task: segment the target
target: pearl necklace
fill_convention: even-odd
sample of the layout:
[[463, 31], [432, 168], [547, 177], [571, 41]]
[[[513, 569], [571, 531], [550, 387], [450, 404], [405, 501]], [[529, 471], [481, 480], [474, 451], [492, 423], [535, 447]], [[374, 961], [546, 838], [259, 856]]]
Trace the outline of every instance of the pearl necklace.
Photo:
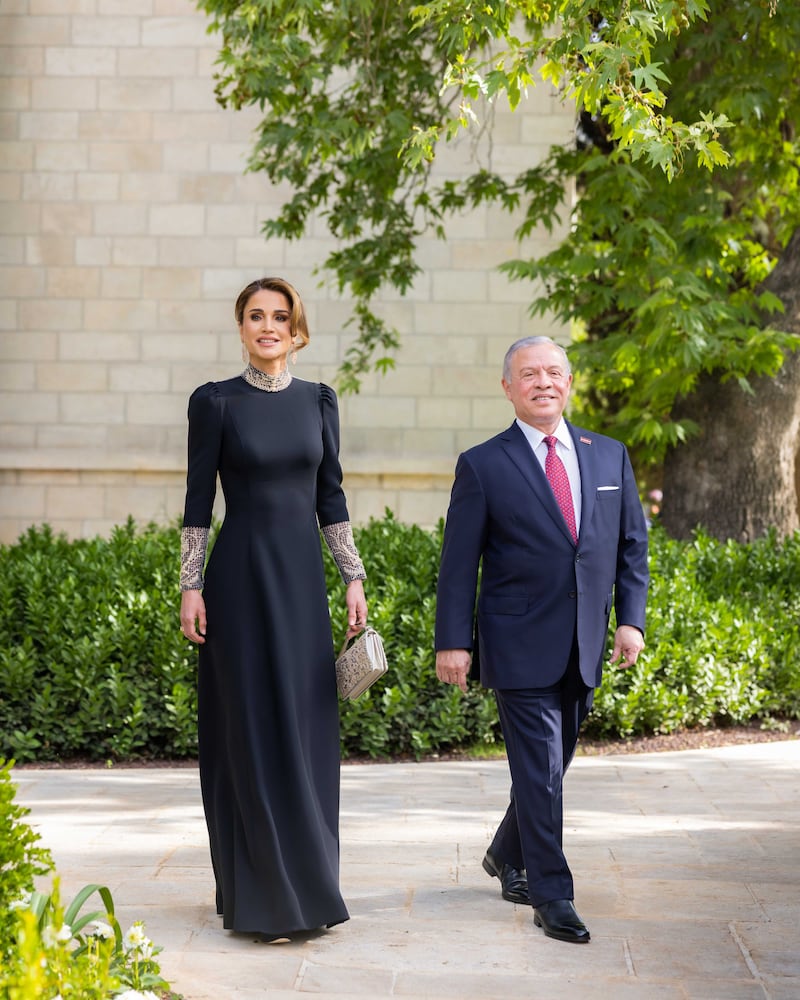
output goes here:
[[258, 369], [249, 363], [246, 369], [242, 372], [242, 376], [247, 383], [261, 390], [269, 392], [277, 392], [286, 388], [293, 379], [287, 367], [285, 368], [277, 375], [272, 375], [264, 372]]

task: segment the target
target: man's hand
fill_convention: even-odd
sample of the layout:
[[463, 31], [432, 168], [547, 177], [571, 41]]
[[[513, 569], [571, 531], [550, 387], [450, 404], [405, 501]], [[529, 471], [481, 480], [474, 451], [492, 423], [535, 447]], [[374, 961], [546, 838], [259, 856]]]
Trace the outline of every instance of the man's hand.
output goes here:
[[622, 657], [619, 667], [621, 669], [627, 668], [636, 663], [639, 654], [645, 645], [642, 633], [634, 626], [623, 625], [616, 628], [614, 646], [610, 663], [614, 664]]
[[436, 670], [438, 679], [443, 682], [458, 685], [463, 693], [467, 692], [467, 676], [469, 672], [471, 661], [471, 653], [465, 649], [439, 650], [436, 655]]

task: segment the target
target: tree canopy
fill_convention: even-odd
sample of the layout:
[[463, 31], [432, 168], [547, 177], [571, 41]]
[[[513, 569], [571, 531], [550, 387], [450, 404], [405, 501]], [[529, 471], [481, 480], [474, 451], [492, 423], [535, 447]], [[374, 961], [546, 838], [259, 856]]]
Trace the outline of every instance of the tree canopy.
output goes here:
[[[800, 222], [797, 122], [800, 109], [800, 5], [783, 0], [528, 0], [488, 3], [471, 0], [339, 0], [202, 0], [222, 41], [215, 93], [226, 107], [259, 106], [263, 116], [249, 166], [292, 188], [277, 217], [264, 221], [267, 235], [302, 237], [313, 213], [321, 213], [339, 245], [323, 264], [353, 301], [360, 334], [342, 366], [344, 386], [353, 388], [371, 364], [388, 365], [399, 338], [371, 309], [372, 299], [385, 283], [405, 292], [419, 270], [414, 259], [416, 239], [432, 227], [444, 237], [450, 213], [488, 201], [523, 214], [519, 238], [569, 212], [564, 196], [567, 179], [578, 178], [580, 199], [569, 234], [559, 247], [539, 260], [509, 260], [503, 267], [513, 278], [532, 281], [532, 311], [550, 311], [574, 328], [573, 362], [587, 389], [578, 399], [583, 421], [629, 441], [643, 461], [655, 462], [698, 429], [690, 415], [677, 416], [674, 402], [694, 392], [701, 377], [733, 381], [748, 392], [755, 377], [774, 375], [797, 337], [782, 331], [781, 300], [763, 285]], [[430, 170], [438, 145], [481, 117], [485, 103], [505, 94], [513, 108], [540, 82], [556, 86], [576, 107], [576, 141], [512, 178], [479, 169], [461, 180], [435, 180]]]

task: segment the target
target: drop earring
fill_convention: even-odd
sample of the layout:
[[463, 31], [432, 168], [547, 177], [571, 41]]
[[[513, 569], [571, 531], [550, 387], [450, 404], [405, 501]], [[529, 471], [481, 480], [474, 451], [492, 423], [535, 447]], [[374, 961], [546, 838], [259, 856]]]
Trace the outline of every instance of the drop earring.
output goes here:
[[241, 349], [242, 360], [246, 365], [249, 361], [249, 356], [244, 342], [242, 342]]
[[[294, 366], [297, 362], [297, 351], [296, 347], [295, 347], [291, 354], [291, 362]], [[294, 340], [292, 344], [296, 343]]]

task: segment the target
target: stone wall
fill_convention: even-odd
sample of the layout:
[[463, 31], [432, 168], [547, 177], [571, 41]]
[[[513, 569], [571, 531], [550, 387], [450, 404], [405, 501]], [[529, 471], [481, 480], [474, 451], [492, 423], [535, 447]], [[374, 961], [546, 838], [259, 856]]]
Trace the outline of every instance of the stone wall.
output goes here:
[[[141, 521], [171, 519], [181, 511], [185, 470], [186, 400], [195, 385], [240, 371], [240, 346], [231, 308], [240, 287], [263, 273], [281, 274], [300, 289], [308, 308], [312, 337], [295, 370], [301, 377], [331, 381], [348, 344], [347, 305], [313, 273], [333, 245], [321, 223], [302, 242], [264, 241], [259, 226], [282, 201], [264, 177], [243, 172], [255, 116], [221, 110], [214, 102], [212, 78], [217, 42], [190, 0], [0, 0], [0, 541], [10, 541], [31, 524], [45, 521], [73, 536], [103, 533], [130, 515]], [[506, 426], [512, 414], [499, 386], [499, 366], [507, 343], [526, 333], [553, 332], [527, 315], [530, 288], [508, 283], [494, 267], [520, 250], [513, 237], [514, 219], [482, 208], [455, 221], [447, 241], [423, 240], [420, 256], [424, 271], [406, 297], [384, 296], [379, 309], [403, 334], [395, 371], [367, 378], [360, 396], [341, 399], [343, 462], [352, 517], [360, 522], [390, 507], [401, 520], [430, 524], [445, 512], [457, 452]], [[490, 149], [466, 137], [443, 153], [438, 169], [450, 175], [467, 172], [478, 162], [511, 174], [544, 153], [551, 142], [570, 139], [571, 115], [541, 86], [518, 113], [496, 112]], [[533, 246], [548, 246], [544, 233]]]

